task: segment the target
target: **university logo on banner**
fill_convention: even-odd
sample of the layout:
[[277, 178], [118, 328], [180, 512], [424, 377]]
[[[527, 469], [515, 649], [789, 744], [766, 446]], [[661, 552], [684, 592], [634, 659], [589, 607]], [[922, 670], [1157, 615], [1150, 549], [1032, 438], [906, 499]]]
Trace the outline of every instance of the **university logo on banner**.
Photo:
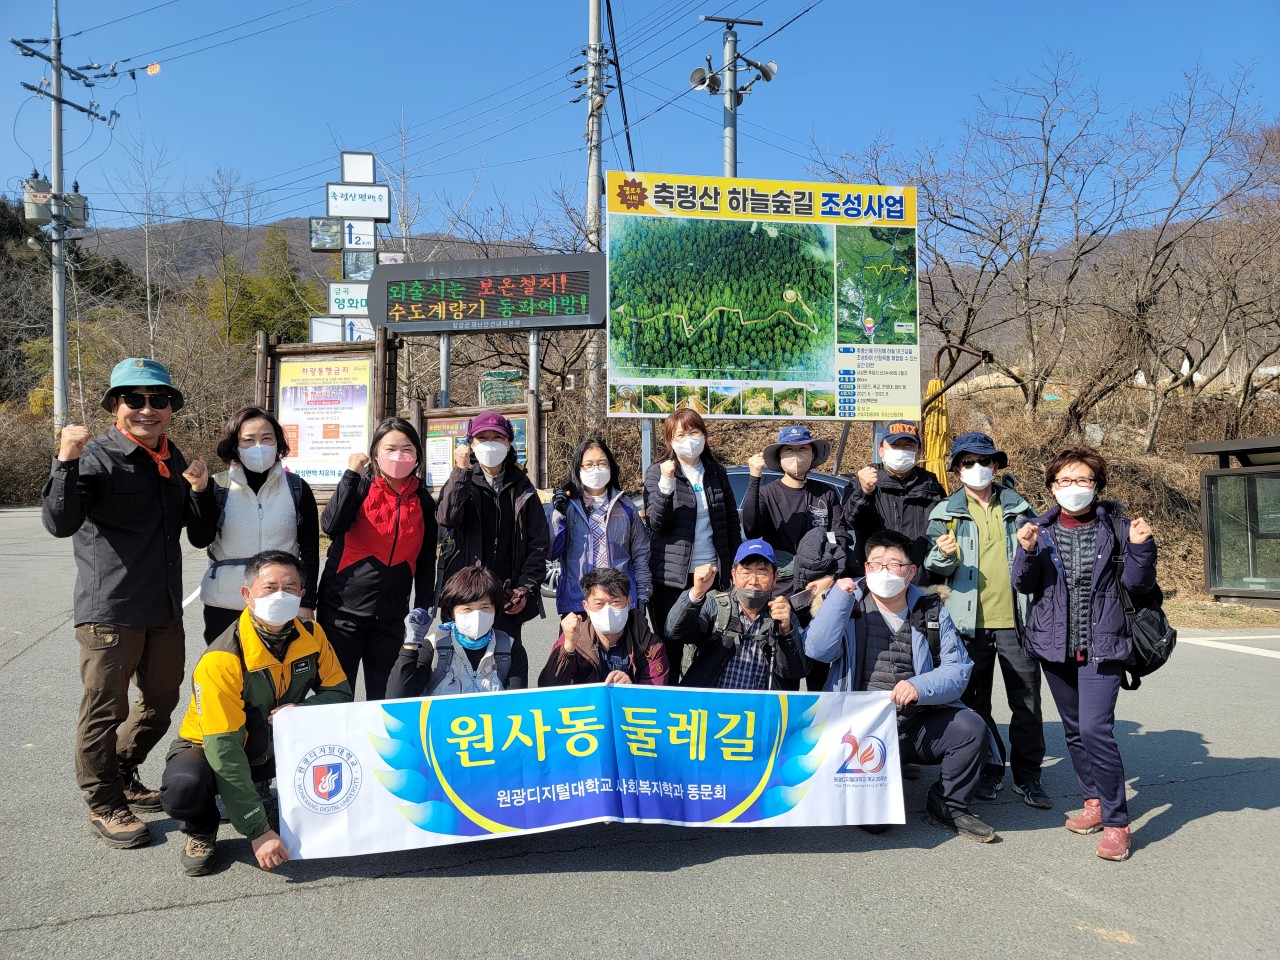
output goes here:
[[305, 755], [295, 769], [294, 786], [297, 797], [305, 808], [317, 814], [332, 814], [344, 809], [355, 800], [361, 785], [361, 765], [357, 756], [345, 747], [331, 744], [316, 748]]

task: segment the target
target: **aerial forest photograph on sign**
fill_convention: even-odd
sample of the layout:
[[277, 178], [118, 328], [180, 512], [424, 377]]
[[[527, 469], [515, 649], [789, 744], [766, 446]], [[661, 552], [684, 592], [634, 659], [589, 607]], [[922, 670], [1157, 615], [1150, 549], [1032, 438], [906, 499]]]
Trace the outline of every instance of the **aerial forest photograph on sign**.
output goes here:
[[[832, 381], [835, 310], [835, 228], [805, 223], [611, 215], [609, 223], [611, 379], [794, 381]], [[716, 406], [717, 398], [699, 396], [688, 400], [697, 409]]]

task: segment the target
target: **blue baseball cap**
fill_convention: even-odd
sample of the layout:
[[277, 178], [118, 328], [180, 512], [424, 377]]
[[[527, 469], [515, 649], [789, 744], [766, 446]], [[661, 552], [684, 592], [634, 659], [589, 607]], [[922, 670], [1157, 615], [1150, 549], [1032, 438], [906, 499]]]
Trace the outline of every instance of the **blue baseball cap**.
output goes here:
[[1007, 455], [996, 447], [991, 437], [983, 433], [977, 432], [971, 432], [957, 436], [951, 445], [949, 470], [954, 470], [961, 456], [966, 453], [981, 457], [989, 456], [994, 458], [998, 468], [1003, 469], [1009, 465]]
[[776, 569], [777, 565], [776, 557], [773, 548], [765, 541], [761, 539], [752, 539], [742, 543], [735, 555], [734, 564], [739, 565], [745, 560], [754, 557], [758, 557], [768, 560]]
[[798, 424], [785, 426], [780, 432], [777, 443], [767, 446], [763, 452], [766, 465], [771, 470], [781, 470], [779, 453], [782, 447], [791, 446], [810, 445], [813, 450], [813, 460], [809, 468], [815, 468], [826, 460], [830, 451], [829, 441], [813, 437], [805, 426]]
[[176, 412], [182, 408], [184, 401], [183, 394], [174, 387], [169, 372], [165, 366], [156, 360], [145, 358], [126, 358], [118, 363], [113, 369], [110, 379], [110, 384], [103, 396], [101, 404], [104, 409], [111, 413], [110, 402], [112, 397], [132, 387], [147, 387], [164, 388], [170, 396], [172, 409]]

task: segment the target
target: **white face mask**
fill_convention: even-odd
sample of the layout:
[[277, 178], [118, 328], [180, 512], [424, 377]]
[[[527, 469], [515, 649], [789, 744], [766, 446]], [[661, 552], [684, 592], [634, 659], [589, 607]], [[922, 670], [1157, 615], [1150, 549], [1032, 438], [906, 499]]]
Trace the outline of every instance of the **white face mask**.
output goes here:
[[705, 437], [698, 435], [674, 441], [672, 447], [679, 457], [687, 461], [696, 459], [700, 457], [705, 447]]
[[274, 444], [257, 444], [252, 446], [238, 449], [238, 456], [242, 464], [247, 471], [258, 473], [265, 472], [276, 462], [277, 449]]
[[606, 488], [611, 478], [611, 473], [609, 467], [600, 467], [580, 470], [579, 477], [580, 482], [584, 488], [593, 489], [602, 489]]
[[982, 490], [992, 482], [994, 471], [992, 467], [975, 464], [969, 467], [961, 469], [959, 473], [962, 484], [970, 489]]
[[606, 604], [601, 610], [587, 610], [590, 621], [595, 628], [600, 634], [610, 635], [615, 634], [622, 630], [626, 623], [630, 610], [626, 608], [619, 608]]
[[476, 441], [472, 446], [476, 458], [484, 467], [495, 468], [502, 464], [506, 457], [509, 446], [501, 441]]
[[905, 578], [886, 569], [882, 569], [867, 573], [865, 580], [867, 586], [875, 596], [888, 599], [899, 595], [907, 588], [907, 582]]
[[1064, 489], [1056, 487], [1053, 492], [1056, 500], [1062, 508], [1068, 511], [1075, 512], [1085, 509], [1093, 502], [1095, 495], [1094, 490], [1073, 485]]
[[881, 459], [884, 466], [889, 470], [895, 473], [904, 473], [909, 470], [915, 465], [917, 458], [916, 450], [890, 447], [882, 455]]
[[280, 591], [263, 597], [253, 598], [252, 609], [258, 620], [269, 626], [279, 626], [292, 622], [300, 611], [301, 597], [294, 594]]
[[478, 639], [486, 635], [493, 626], [495, 616], [492, 612], [481, 610], [475, 610], [455, 615], [454, 626], [459, 633], [471, 639]]

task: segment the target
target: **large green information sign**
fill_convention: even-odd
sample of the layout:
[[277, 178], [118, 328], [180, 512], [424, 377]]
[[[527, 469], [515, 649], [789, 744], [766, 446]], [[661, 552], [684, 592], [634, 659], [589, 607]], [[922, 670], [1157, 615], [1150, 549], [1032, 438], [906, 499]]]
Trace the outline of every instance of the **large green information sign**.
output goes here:
[[712, 417], [870, 419], [919, 418], [920, 408], [915, 201], [914, 188], [838, 185], [618, 172], [609, 173], [609, 415], [662, 416], [684, 407]]

